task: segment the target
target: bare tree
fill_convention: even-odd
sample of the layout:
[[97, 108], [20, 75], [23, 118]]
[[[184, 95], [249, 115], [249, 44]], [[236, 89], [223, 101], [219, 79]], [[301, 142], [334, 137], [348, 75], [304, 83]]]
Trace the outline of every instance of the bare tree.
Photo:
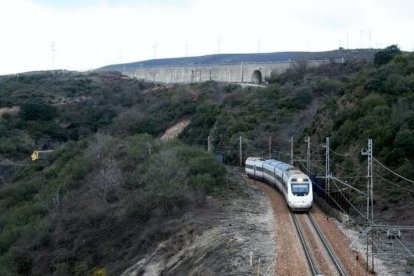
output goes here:
[[174, 187], [180, 186], [179, 184], [184, 181], [188, 173], [187, 169], [183, 164], [177, 157], [175, 152], [172, 150], [168, 150], [159, 152], [153, 159], [153, 164], [147, 172], [145, 176], [146, 181], [154, 184], [157, 186], [162, 186], [162, 189], [167, 189], [173, 191]]
[[40, 200], [44, 208], [48, 211], [51, 216], [55, 216], [58, 212], [60, 209], [62, 202], [63, 198], [62, 187], [59, 183], [54, 184], [56, 185], [51, 184], [47, 185], [46, 183], [43, 183], [40, 190], [39, 195]]
[[126, 134], [130, 132], [138, 123], [143, 121], [145, 120], [145, 116], [143, 112], [138, 110], [136, 109], [138, 108], [133, 107], [119, 114], [114, 120], [114, 122], [112, 128], [113, 132], [119, 134]]
[[106, 202], [110, 193], [115, 193], [117, 189], [121, 186], [122, 182], [122, 172], [118, 161], [112, 158], [102, 160], [101, 167], [92, 174], [90, 178], [90, 182], [93, 187], [100, 193], [103, 201]]
[[88, 148], [87, 151], [88, 155], [99, 160], [102, 159], [105, 154], [105, 152], [107, 149], [109, 142], [114, 138], [110, 135], [100, 131], [96, 133], [94, 137], [94, 141], [90, 143]]

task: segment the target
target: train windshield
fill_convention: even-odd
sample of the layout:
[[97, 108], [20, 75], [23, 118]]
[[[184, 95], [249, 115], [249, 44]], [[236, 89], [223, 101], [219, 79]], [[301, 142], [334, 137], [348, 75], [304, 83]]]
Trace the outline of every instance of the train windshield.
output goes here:
[[297, 196], [303, 196], [308, 195], [309, 191], [309, 183], [291, 183], [291, 187], [292, 193], [293, 194]]

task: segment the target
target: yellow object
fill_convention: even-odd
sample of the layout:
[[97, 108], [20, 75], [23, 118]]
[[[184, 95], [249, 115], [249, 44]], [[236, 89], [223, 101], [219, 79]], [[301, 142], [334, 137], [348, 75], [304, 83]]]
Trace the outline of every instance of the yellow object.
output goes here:
[[34, 151], [31, 156], [32, 161], [34, 161], [38, 160], [39, 157], [38, 152], [39, 151]]
[[42, 151], [37, 150], [33, 151], [33, 152], [31, 156], [32, 161], [36, 161], [40, 159], [46, 159], [46, 156], [50, 153], [54, 151], [52, 150], [44, 150]]
[[107, 274], [107, 270], [104, 268], [97, 269], [97, 267], [93, 272], [93, 276], [106, 276]]

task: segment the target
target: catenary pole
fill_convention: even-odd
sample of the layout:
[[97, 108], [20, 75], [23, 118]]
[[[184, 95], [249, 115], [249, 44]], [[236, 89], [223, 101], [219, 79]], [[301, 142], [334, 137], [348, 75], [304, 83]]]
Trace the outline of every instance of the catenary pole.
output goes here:
[[273, 137], [269, 136], [269, 154], [268, 155], [270, 160], [271, 158], [271, 152], [272, 142], [272, 138]]
[[291, 137], [290, 140], [290, 147], [291, 151], [290, 156], [290, 165], [294, 166], [293, 165], [294, 161], [293, 160], [293, 150], [294, 152], [293, 147], [293, 137]]
[[306, 160], [307, 170], [308, 174], [310, 171], [310, 138], [309, 135], [306, 139], [305, 137], [305, 141], [307, 144], [307, 158]]
[[240, 136], [240, 144], [239, 148], [240, 152], [239, 151], [240, 163], [240, 168], [241, 168], [243, 164], [242, 149], [242, 136]]
[[330, 149], [330, 141], [329, 137], [326, 137], [326, 142], [325, 146], [326, 150], [326, 156], [325, 167], [326, 165], [325, 172], [326, 172], [325, 177], [325, 190], [326, 188], [328, 195], [330, 191], [330, 185], [329, 181], [330, 173], [330, 153], [329, 155]]

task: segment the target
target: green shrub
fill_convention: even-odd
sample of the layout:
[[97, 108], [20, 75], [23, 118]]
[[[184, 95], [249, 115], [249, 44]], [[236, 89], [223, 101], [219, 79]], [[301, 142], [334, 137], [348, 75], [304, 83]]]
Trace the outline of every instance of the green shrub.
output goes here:
[[56, 113], [56, 108], [50, 105], [42, 100], [38, 98], [37, 98], [30, 100], [25, 103], [21, 106], [20, 115], [24, 120], [49, 120], [53, 119]]
[[405, 157], [410, 157], [414, 149], [414, 132], [410, 130], [406, 129], [401, 129], [403, 130], [398, 131], [395, 137], [394, 144], [394, 152], [395, 156], [399, 156], [400, 160], [401, 159]]
[[0, 254], [2, 254], [8, 251], [11, 245], [18, 240], [19, 236], [19, 234], [16, 228], [12, 228], [8, 227], [10, 228], [4, 229], [0, 232]]
[[18, 247], [14, 247], [12, 250], [11, 257], [12, 264], [11, 265], [13, 268], [14, 272], [15, 272], [19, 275], [30, 275], [31, 270], [33, 265], [33, 260], [31, 256], [30, 257], [30, 252], [25, 248]]
[[82, 154], [76, 158], [69, 163], [67, 169], [67, 174], [72, 176], [72, 178], [76, 180], [80, 180], [84, 178], [86, 175], [91, 169], [93, 165], [91, 157]]
[[380, 66], [386, 64], [392, 60], [392, 58], [402, 53], [397, 45], [391, 45], [382, 50], [377, 52], [374, 57], [374, 64], [378, 66]]

